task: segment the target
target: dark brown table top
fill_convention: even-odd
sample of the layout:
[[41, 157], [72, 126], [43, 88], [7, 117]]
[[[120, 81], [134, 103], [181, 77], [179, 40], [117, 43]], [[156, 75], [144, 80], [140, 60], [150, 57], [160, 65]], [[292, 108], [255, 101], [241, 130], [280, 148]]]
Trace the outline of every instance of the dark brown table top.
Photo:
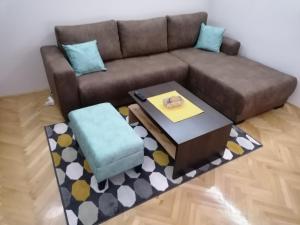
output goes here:
[[134, 91], [130, 91], [129, 94], [144, 111], [176, 144], [181, 144], [185, 142], [206, 134], [214, 130], [227, 126], [233, 122], [220, 113], [196, 96], [176, 82], [174, 81], [161, 84], [140, 89], [137, 90], [147, 98], [150, 97], [171, 91], [176, 91], [197, 106], [201, 108], [205, 112], [192, 117], [175, 123], [170, 120], [163, 114], [153, 105], [148, 101], [142, 102], [134, 95]]

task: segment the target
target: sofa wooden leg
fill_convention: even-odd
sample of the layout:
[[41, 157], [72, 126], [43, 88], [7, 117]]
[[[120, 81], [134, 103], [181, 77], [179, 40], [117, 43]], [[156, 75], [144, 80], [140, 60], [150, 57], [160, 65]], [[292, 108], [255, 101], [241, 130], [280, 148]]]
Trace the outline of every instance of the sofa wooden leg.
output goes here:
[[241, 120], [243, 121], [235, 122], [234, 125], [238, 125], [244, 122], [246, 120]]
[[285, 105], [283, 104], [281, 105], [273, 108], [275, 109], [275, 110], [283, 107]]
[[138, 120], [134, 114], [131, 110], [131, 107], [128, 107], [129, 111], [128, 120], [130, 125], [131, 124], [137, 122], [138, 122]]

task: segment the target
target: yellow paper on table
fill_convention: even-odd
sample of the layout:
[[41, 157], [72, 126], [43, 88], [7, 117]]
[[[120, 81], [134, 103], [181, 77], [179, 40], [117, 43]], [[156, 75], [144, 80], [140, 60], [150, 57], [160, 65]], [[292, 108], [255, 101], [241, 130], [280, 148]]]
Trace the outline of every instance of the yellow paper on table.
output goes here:
[[[177, 122], [194, 116], [199, 114], [203, 112], [204, 111], [185, 98], [176, 91], [172, 91], [170, 92], [164, 93], [162, 94], [147, 98], [147, 100], [151, 103], [159, 110], [169, 119], [173, 122]], [[182, 97], [184, 99], [184, 103], [180, 106], [172, 108], [168, 108], [164, 106], [163, 101], [163, 99], [168, 98], [172, 96], [178, 96], [178, 95]]]

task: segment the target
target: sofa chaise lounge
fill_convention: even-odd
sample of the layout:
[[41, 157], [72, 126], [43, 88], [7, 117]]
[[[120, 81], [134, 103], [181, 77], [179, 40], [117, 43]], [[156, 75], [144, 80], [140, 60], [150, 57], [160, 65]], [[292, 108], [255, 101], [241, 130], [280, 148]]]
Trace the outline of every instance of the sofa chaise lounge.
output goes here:
[[[110, 102], [116, 106], [128, 104], [132, 101], [128, 94], [128, 91], [168, 81], [174, 80], [182, 84], [195, 94], [236, 123], [240, 122], [248, 118], [277, 107], [282, 106], [295, 89], [297, 82], [296, 78], [278, 71], [254, 61], [237, 55], [241, 44], [232, 38], [224, 37], [220, 53], [213, 53], [194, 48], [199, 34], [201, 23], [207, 23], [207, 13], [203, 12], [190, 14], [169, 16], [144, 20], [130, 21], [108, 21], [91, 24], [72, 26], [55, 26], [55, 32], [58, 46], [45, 46], [41, 48], [41, 52], [47, 76], [51, 90], [65, 118], [70, 111], [82, 107], [104, 102]], [[97, 40], [99, 50], [107, 68], [107, 72], [97, 72], [77, 77], [65, 56], [61, 44], [73, 44], [92, 40]]]

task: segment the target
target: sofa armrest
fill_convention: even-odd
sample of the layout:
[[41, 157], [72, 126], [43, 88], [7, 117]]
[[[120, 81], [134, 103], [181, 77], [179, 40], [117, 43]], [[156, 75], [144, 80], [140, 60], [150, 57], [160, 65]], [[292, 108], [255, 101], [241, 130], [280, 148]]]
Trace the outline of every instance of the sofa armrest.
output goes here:
[[41, 53], [46, 73], [50, 88], [55, 100], [59, 103], [62, 114], [67, 120], [67, 116], [70, 111], [80, 107], [80, 101], [79, 97], [77, 79], [75, 73], [67, 60], [63, 54], [57, 46], [45, 46], [41, 48]]
[[226, 53], [224, 54], [235, 56], [233, 55], [238, 55], [238, 54], [240, 47], [240, 42], [231, 38], [224, 36], [223, 39], [221, 47], [221, 52]]

